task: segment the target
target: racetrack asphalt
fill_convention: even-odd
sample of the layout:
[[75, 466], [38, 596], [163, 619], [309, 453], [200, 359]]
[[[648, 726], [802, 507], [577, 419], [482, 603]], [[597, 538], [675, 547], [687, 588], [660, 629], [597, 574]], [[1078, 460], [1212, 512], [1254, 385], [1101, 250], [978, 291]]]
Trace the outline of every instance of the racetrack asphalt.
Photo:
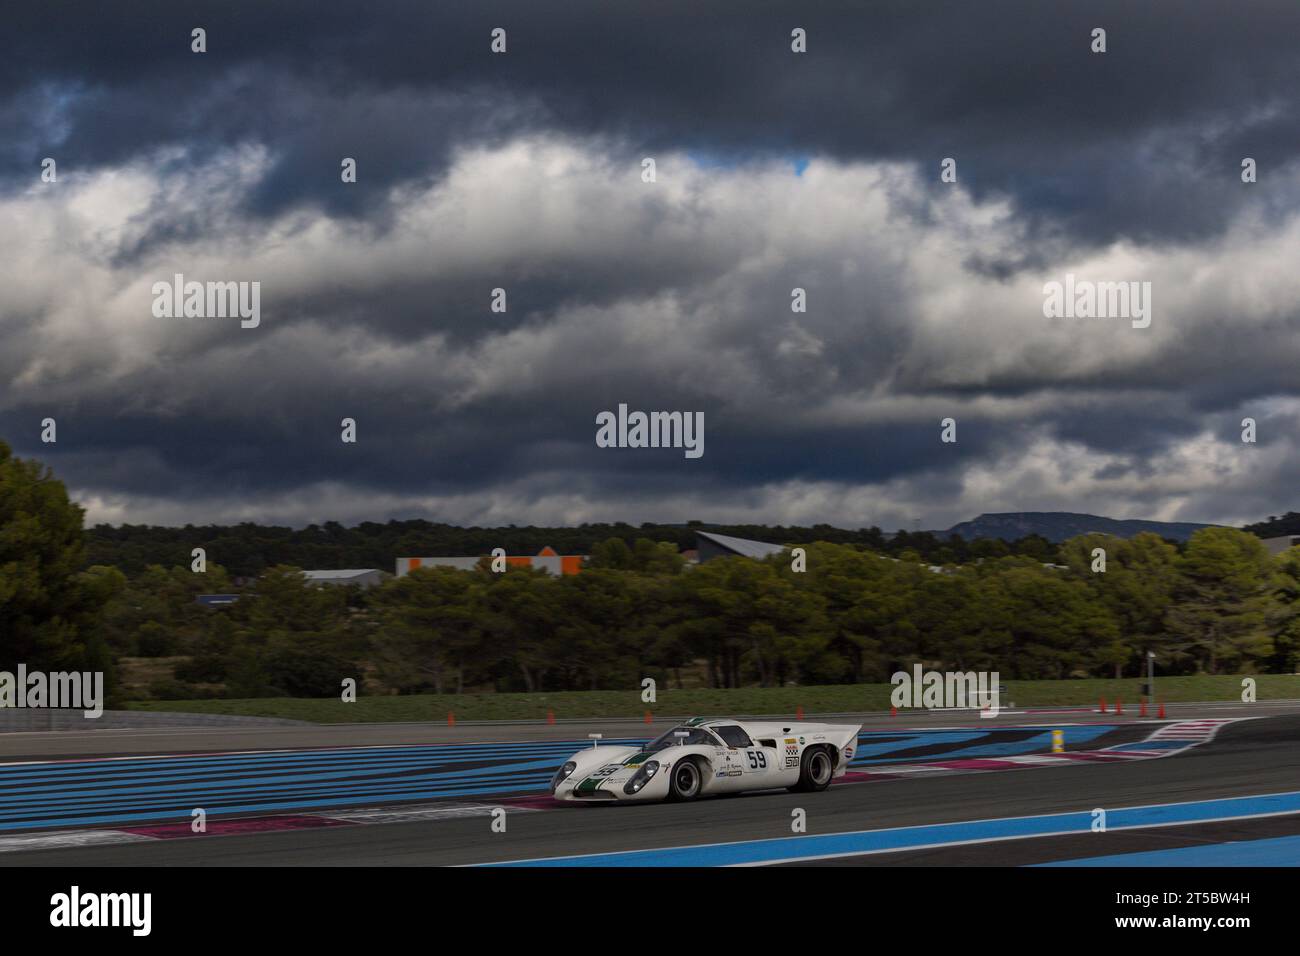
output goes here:
[[[1300, 714], [1293, 705], [1238, 706], [1233, 713], [1216, 704], [1170, 711], [1170, 717], [1273, 715], [1227, 725], [1212, 742], [1160, 759], [838, 784], [822, 794], [760, 793], [684, 804], [568, 806], [542, 812], [508, 812], [506, 833], [494, 833], [486, 816], [252, 833], [3, 853], [0, 865], [113, 866], [212, 865], [237, 866], [458, 865], [789, 837], [792, 809], [805, 809], [809, 835], [1079, 811], [1300, 791]], [[1018, 840], [852, 857], [850, 863], [919, 865], [1011, 865], [1184, 846], [1202, 842], [1284, 836], [1300, 832], [1300, 814], [1259, 820]], [[1101, 715], [1074, 714], [1073, 721], [1107, 720]], [[1042, 723], [1041, 715], [1021, 715], [1016, 721]], [[873, 721], [895, 721], [901, 719], [873, 715]], [[960, 725], [950, 713], [943, 725]]]

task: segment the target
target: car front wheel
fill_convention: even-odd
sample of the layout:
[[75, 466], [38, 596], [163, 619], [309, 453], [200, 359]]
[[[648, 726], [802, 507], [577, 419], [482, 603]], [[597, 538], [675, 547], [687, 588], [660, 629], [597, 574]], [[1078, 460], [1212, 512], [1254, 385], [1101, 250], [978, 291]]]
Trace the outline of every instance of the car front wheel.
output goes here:
[[688, 758], [677, 762], [670, 772], [670, 799], [677, 801], [686, 801], [694, 799], [699, 795], [702, 787], [702, 777], [699, 765], [696, 761]]

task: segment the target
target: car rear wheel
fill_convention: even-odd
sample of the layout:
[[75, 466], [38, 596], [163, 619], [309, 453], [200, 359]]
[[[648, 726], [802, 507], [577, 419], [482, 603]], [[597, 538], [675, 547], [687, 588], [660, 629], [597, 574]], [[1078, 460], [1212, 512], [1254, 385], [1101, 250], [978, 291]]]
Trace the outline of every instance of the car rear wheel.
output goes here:
[[670, 772], [670, 799], [677, 801], [687, 801], [695, 799], [700, 793], [702, 786], [702, 774], [698, 763], [694, 760], [687, 758], [677, 762]]
[[789, 790], [799, 792], [818, 792], [827, 789], [833, 777], [834, 763], [831, 752], [822, 746], [805, 750], [801, 760], [799, 781]]

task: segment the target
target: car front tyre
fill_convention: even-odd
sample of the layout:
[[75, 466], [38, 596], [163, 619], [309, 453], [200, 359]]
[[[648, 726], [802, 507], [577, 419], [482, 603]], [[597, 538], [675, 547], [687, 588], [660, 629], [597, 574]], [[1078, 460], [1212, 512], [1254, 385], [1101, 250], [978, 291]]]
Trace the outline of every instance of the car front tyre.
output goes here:
[[687, 801], [695, 799], [700, 793], [702, 789], [703, 777], [701, 769], [697, 761], [687, 758], [679, 761], [671, 768], [669, 780], [670, 786], [669, 799], [675, 801]]
[[818, 792], [826, 790], [831, 782], [834, 770], [834, 760], [830, 751], [822, 746], [805, 750], [801, 760], [799, 781], [789, 789], [794, 792]]

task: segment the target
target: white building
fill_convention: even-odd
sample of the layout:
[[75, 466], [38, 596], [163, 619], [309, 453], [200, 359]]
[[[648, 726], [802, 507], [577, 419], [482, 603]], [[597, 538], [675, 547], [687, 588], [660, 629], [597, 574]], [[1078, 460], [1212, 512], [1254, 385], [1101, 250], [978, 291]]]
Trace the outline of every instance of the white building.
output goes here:
[[302, 572], [308, 583], [320, 585], [358, 585], [364, 588], [368, 588], [379, 584], [389, 575], [380, 569], [342, 569], [340, 570], [306, 570]]

